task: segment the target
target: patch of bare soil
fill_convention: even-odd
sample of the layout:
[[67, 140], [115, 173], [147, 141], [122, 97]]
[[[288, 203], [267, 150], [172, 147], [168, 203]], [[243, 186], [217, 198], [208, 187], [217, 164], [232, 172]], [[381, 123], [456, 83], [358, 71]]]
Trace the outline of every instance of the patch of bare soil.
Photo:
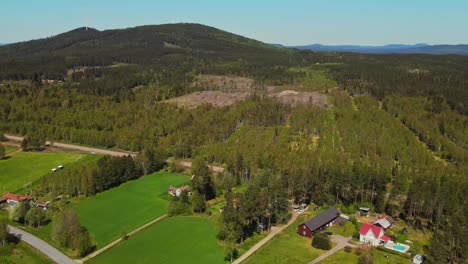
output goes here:
[[233, 76], [201, 75], [192, 84], [192, 86], [204, 89], [206, 91], [196, 92], [167, 100], [164, 102], [176, 104], [179, 107], [194, 108], [204, 104], [210, 104], [219, 107], [231, 105], [240, 101], [246, 100], [250, 96], [256, 91], [264, 91], [267, 96], [274, 98], [282, 102], [293, 106], [304, 105], [312, 105], [323, 108], [328, 107], [327, 96], [318, 92], [300, 92], [292, 90], [282, 90], [276, 87], [269, 86], [263, 87], [258, 86], [253, 79], [243, 77]]
[[164, 102], [171, 103], [175, 103], [178, 107], [195, 108], [201, 105], [206, 104], [210, 104], [219, 107], [231, 105], [237, 102], [245, 100], [250, 94], [246, 92], [235, 92], [211, 91], [204, 91], [200, 92], [197, 92], [179, 97], [173, 98]]
[[316, 92], [299, 92], [291, 90], [286, 90], [279, 92], [273, 90], [269, 92], [269, 96], [276, 98], [282, 102], [293, 106], [304, 105], [312, 105], [323, 108], [327, 107], [327, 96], [323, 94]]
[[20, 147], [21, 147], [21, 144], [14, 142], [7, 141], [3, 141], [1, 142], [0, 143], [3, 144], [5, 146]]

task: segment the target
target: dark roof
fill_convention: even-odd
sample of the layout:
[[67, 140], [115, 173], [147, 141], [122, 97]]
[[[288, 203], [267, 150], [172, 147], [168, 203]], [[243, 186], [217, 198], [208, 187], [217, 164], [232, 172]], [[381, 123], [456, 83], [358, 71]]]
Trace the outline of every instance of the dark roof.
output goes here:
[[387, 216], [384, 218], [392, 224], [396, 223], [395, 222], [395, 221], [391, 216]]
[[347, 222], [349, 220], [343, 217], [339, 216], [336, 221], [340, 224], [342, 225], [343, 224]]
[[337, 218], [339, 217], [340, 213], [336, 208], [331, 208], [329, 209], [323, 213], [311, 219], [304, 224], [312, 231], [312, 232], [321, 227], [331, 222]]

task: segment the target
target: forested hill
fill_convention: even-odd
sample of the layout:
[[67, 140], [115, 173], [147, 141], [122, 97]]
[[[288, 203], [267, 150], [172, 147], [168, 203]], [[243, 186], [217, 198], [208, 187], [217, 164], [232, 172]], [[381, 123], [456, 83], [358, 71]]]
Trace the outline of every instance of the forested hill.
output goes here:
[[34, 71], [50, 77], [64, 75], [66, 70], [75, 66], [98, 66], [109, 65], [116, 62], [135, 64], [158, 65], [171, 63], [223, 61], [240, 60], [253, 61], [270, 61], [274, 63], [284, 63], [300, 60], [299, 52], [275, 47], [264, 43], [210, 27], [198, 24], [166, 24], [162, 25], [142, 26], [131, 28], [100, 31], [90, 28], [79, 28], [53, 37], [12, 44], [0, 47], [0, 79], [19, 79], [23, 76], [29, 77]]

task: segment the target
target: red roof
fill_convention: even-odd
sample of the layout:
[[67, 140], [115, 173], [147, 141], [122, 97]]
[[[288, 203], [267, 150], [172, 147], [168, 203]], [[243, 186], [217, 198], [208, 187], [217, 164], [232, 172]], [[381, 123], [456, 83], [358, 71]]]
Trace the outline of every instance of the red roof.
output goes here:
[[384, 235], [379, 239], [386, 241], [389, 241], [390, 239], [390, 238]]
[[359, 233], [362, 235], [366, 235], [370, 229], [373, 233], [376, 238], [379, 238], [379, 236], [382, 230], [382, 228], [375, 225], [372, 225], [367, 223], [363, 223], [361, 227]]
[[19, 195], [12, 193], [7, 193], [2, 196], [2, 198], [3, 198], [11, 200], [18, 201], [18, 202], [30, 199], [29, 197], [21, 195]]

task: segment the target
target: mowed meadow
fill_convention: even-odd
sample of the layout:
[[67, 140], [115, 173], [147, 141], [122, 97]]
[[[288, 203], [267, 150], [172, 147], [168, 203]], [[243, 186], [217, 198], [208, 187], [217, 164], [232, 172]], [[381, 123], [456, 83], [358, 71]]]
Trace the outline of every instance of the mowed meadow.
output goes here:
[[73, 206], [76, 210], [80, 219], [81, 224], [88, 229], [96, 243], [98, 248], [100, 248], [121, 237], [124, 232], [127, 233], [137, 228], [166, 213], [169, 202], [167, 192], [167, 188], [171, 185], [179, 185], [189, 182], [189, 176], [177, 173], [157, 172], [126, 183], [92, 197], [74, 201]]
[[0, 247], [0, 263], [11, 264], [25, 264], [23, 263], [32, 264], [49, 264], [53, 262], [43, 255], [23, 242], [21, 242], [14, 247], [10, 245]]
[[314, 248], [311, 244], [311, 239], [306, 237], [300, 236], [297, 233], [297, 227], [309, 219], [324, 211], [323, 209], [315, 211], [311, 210], [312, 206], [306, 213], [298, 217], [295, 222], [280, 233], [275, 236], [266, 244], [243, 262], [247, 264], [256, 264], [281, 263], [285, 264], [294, 263], [308, 263], [326, 252], [326, 251]]
[[26, 184], [35, 182], [48, 173], [50, 173], [52, 168], [62, 165], [66, 166], [68, 164], [78, 161], [88, 155], [82, 154], [56, 153], [35, 152], [21, 152], [5, 159], [0, 160], [0, 193], [21, 191], [20, 189]]
[[173, 217], [164, 219], [131, 237], [86, 263], [94, 264], [115, 263], [167, 264], [176, 263], [212, 264], [223, 263], [223, 251], [216, 238], [215, 224], [211, 220], [201, 217]]

